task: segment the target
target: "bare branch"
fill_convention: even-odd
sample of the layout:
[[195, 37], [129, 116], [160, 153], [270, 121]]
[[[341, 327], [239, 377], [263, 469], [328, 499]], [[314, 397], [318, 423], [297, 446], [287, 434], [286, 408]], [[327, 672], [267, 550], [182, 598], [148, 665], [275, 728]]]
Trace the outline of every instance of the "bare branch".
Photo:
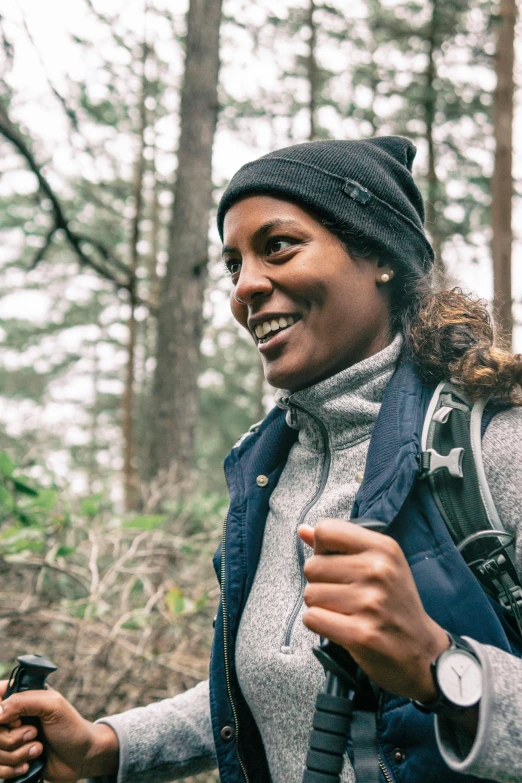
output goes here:
[[45, 254], [51, 245], [55, 234], [57, 229], [54, 225], [49, 231], [46, 237], [44, 245], [39, 249], [34, 258], [29, 268], [30, 272], [34, 270], [44, 258]]
[[45, 64], [40, 51], [37, 46], [30, 30], [24, 13], [22, 11], [22, 21], [25, 32], [38, 57], [41, 66], [50, 89], [62, 106], [70, 122], [72, 127], [75, 131], [79, 132], [79, 124], [76, 112], [69, 106], [64, 98], [53, 83], [47, 73], [45, 68]]
[[[26, 161], [30, 169], [36, 175], [41, 193], [51, 202], [54, 221], [53, 234], [60, 229], [64, 232], [67, 242], [75, 253], [81, 266], [86, 266], [94, 270], [101, 276], [115, 284], [117, 288], [126, 290], [134, 299], [134, 303], [145, 305], [152, 313], [153, 309], [149, 303], [134, 295], [135, 282], [131, 270], [118, 259], [113, 256], [100, 242], [81, 235], [72, 229], [59, 200], [22, 135], [11, 121], [3, 104], [0, 101], [0, 134], [13, 144]], [[99, 261], [85, 251], [89, 245], [97, 250], [105, 263]]]

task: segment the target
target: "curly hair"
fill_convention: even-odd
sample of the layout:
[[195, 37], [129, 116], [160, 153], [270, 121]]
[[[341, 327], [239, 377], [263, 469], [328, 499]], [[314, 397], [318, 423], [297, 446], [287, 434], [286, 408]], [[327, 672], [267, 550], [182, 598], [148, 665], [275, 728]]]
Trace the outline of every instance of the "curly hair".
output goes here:
[[[422, 277], [400, 271], [389, 284], [391, 311], [391, 325], [393, 334], [402, 333], [404, 340], [404, 353], [416, 368], [421, 378], [428, 384], [435, 384], [445, 379], [458, 385], [471, 401], [486, 397], [499, 404], [522, 405], [522, 355], [510, 353], [494, 344], [494, 328], [486, 301], [457, 287], [447, 290], [436, 291], [430, 274]], [[385, 263], [396, 269], [401, 267], [399, 260], [390, 256], [386, 258], [373, 247], [367, 237], [354, 232], [351, 228], [324, 219], [320, 222], [340, 240], [350, 257], [361, 260], [378, 258], [381, 264]]]

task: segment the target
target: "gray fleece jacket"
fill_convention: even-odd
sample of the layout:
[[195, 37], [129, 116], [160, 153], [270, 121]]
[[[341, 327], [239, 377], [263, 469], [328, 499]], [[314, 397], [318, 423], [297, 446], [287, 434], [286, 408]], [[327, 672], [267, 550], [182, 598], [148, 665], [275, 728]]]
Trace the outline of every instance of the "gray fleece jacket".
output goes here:
[[[349, 519], [353, 501], [363, 474], [369, 441], [387, 383], [393, 372], [402, 345], [399, 337], [386, 350], [316, 385], [291, 395], [300, 408], [298, 419], [299, 436], [272, 496], [258, 568], [240, 625], [236, 653], [239, 682], [263, 738], [273, 783], [299, 783], [302, 777], [315, 696], [323, 680], [322, 672], [311, 651], [317, 638], [302, 625], [302, 565], [298, 555], [296, 529], [299, 522], [314, 525], [322, 516]], [[120, 746], [119, 783], [162, 783], [215, 767], [207, 681], [171, 699], [103, 719], [118, 735]], [[464, 731], [456, 730], [452, 722], [437, 719], [436, 730], [440, 751], [448, 765], [457, 771], [507, 783], [522, 781], [522, 661], [497, 649], [473, 643], [483, 665], [485, 690], [481, 703], [479, 727], [474, 742]], [[522, 459], [522, 409], [512, 409], [495, 416], [483, 438], [483, 458], [494, 501], [506, 527], [517, 533], [518, 568], [522, 573], [522, 525], [518, 515], [522, 497], [518, 474]], [[346, 783], [356, 780], [347, 757], [341, 780]], [[325, 448], [330, 452], [330, 467], [322, 491], [317, 491], [324, 479]], [[275, 398], [282, 407], [283, 393]]]

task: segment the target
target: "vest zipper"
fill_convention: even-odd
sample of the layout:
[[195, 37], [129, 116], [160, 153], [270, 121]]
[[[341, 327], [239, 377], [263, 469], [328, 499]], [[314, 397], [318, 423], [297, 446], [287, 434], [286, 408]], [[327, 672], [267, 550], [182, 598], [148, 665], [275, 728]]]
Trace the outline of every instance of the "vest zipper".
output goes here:
[[385, 764], [381, 755], [379, 753], [378, 758], [378, 760], [379, 766], [385, 778], [386, 782], [387, 783], [394, 783], [393, 779]]
[[[301, 410], [311, 417], [317, 424], [323, 438], [325, 453], [319, 484], [316, 491], [301, 511], [298, 520], [298, 526], [302, 524], [309, 512], [317, 502], [322, 494], [326, 485], [329, 473], [331, 461], [331, 453], [327, 429], [321, 420], [301, 406], [285, 398], [283, 402], [290, 405], [291, 422], [297, 423], [297, 415], [296, 410]], [[303, 602], [303, 598], [306, 582], [303, 569], [305, 560], [304, 544], [296, 533], [297, 556], [300, 575], [300, 588], [298, 596], [292, 611], [288, 620], [281, 648], [281, 652], [289, 654], [291, 650], [291, 640], [296, 621]]]
[[221, 595], [223, 622], [223, 647], [225, 676], [227, 693], [234, 720], [236, 750], [239, 764], [245, 780], [245, 783], [249, 783], [249, 777], [244, 763], [241, 757], [239, 749], [239, 722], [236, 708], [234, 703], [230, 679], [230, 672], [228, 652], [228, 622], [225, 583], [226, 573], [226, 533], [229, 514], [229, 509], [224, 522], [222, 544], [221, 573]]

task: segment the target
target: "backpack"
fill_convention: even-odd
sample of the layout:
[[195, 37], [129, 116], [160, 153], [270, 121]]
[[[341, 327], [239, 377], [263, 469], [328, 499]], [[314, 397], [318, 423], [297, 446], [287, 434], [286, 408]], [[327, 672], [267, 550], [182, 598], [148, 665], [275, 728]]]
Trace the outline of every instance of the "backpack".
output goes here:
[[506, 611], [515, 630], [522, 636], [522, 584], [515, 565], [515, 535], [507, 531], [497, 512], [486, 477], [482, 457], [482, 436], [490, 420], [500, 408], [489, 405], [487, 398], [471, 403], [462, 391], [449, 382], [441, 382], [436, 388], [426, 413], [422, 434], [419, 478], [429, 481], [434, 499], [455, 544], [487, 595], [500, 604]]

